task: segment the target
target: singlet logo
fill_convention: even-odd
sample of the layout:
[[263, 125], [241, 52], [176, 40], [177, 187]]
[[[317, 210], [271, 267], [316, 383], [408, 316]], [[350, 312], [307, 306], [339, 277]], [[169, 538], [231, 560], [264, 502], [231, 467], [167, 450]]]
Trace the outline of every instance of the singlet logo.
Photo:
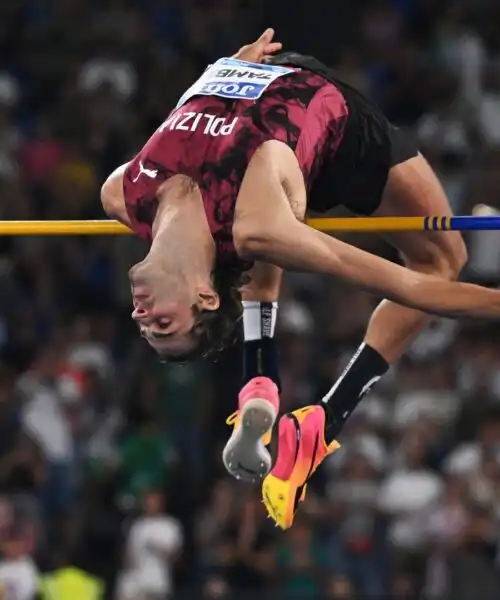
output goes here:
[[222, 58], [212, 65], [208, 67], [204, 74], [186, 91], [179, 101], [176, 108], [181, 106], [194, 96], [199, 95], [212, 95], [230, 99], [257, 100], [274, 80], [293, 71], [293, 69], [278, 66], [250, 63], [230, 58]]
[[157, 169], [153, 170], [145, 168], [142, 162], [143, 161], [139, 161], [139, 171], [137, 175], [132, 181], [136, 184], [140, 177], [143, 174], [150, 178], [154, 179], [156, 178], [158, 174], [158, 170]]

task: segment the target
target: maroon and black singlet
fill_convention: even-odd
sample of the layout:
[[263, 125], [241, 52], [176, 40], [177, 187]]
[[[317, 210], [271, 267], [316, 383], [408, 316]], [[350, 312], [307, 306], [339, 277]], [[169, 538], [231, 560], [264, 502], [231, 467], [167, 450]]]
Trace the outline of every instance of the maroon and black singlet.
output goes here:
[[134, 231], [145, 240], [151, 241], [151, 228], [157, 208], [157, 190], [165, 180], [177, 174], [183, 174], [193, 179], [200, 188], [207, 218], [217, 249], [217, 261], [221, 263], [238, 261], [231, 238], [236, 199], [248, 164], [254, 152], [266, 141], [274, 139], [286, 143], [295, 153], [308, 189], [308, 205], [316, 211], [324, 211], [342, 203], [356, 212], [368, 214], [377, 208], [390, 167], [415, 155], [417, 151], [383, 115], [356, 91], [337, 80], [331, 71], [313, 58], [288, 53], [272, 58], [269, 68], [224, 58], [207, 70], [167, 119], [152, 136], [126, 169], [124, 177], [124, 193], [127, 210]]

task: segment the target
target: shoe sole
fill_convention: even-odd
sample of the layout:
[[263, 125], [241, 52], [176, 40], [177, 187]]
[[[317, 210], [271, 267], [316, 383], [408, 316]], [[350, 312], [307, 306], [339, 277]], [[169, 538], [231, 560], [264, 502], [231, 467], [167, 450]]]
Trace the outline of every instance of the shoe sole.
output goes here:
[[241, 412], [240, 426], [234, 430], [223, 451], [223, 460], [225, 467], [230, 474], [239, 480], [255, 483], [263, 479], [270, 471], [272, 464], [271, 456], [262, 442], [262, 436], [271, 429], [275, 421], [277, 413], [269, 401], [259, 398], [254, 398], [246, 402]]

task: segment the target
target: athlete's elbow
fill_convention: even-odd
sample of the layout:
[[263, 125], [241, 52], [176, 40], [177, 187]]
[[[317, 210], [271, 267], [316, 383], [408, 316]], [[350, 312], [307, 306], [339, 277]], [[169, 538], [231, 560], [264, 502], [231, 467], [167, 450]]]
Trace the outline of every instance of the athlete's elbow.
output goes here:
[[235, 224], [233, 231], [233, 239], [235, 248], [241, 259], [248, 260], [257, 260], [265, 257], [273, 238], [270, 232], [265, 227], [257, 227]]
[[123, 168], [119, 168], [112, 173], [106, 180], [101, 188], [100, 195], [101, 203], [104, 211], [109, 217], [118, 219], [119, 221], [128, 225], [128, 220], [123, 191]]
[[101, 203], [104, 211], [107, 215], [111, 217], [115, 216], [119, 207], [118, 206], [119, 202], [117, 197], [114, 183], [108, 178], [105, 182], [101, 188], [100, 195]]

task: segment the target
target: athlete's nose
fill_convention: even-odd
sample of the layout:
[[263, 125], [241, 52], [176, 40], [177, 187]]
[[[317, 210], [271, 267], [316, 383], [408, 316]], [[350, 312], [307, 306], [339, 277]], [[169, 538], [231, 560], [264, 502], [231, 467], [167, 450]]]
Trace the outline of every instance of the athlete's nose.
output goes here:
[[148, 317], [149, 313], [147, 308], [143, 305], [141, 306], [135, 306], [133, 311], [132, 314], [132, 319], [138, 321], [142, 320]]

